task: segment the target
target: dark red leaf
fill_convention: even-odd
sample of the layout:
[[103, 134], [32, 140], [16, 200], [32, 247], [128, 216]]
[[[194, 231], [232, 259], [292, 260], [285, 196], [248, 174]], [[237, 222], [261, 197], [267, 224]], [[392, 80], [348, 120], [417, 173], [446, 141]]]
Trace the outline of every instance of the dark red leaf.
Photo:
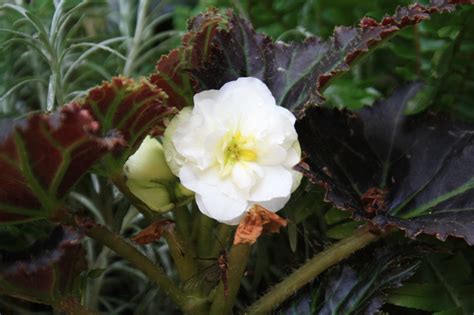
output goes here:
[[144, 138], [152, 128], [160, 127], [164, 129], [163, 120], [176, 110], [172, 107], [167, 105], [166, 100], [166, 94], [159, 88], [144, 79], [138, 82], [124, 77], [115, 77], [109, 82], [104, 82], [101, 86], [91, 89], [86, 97], [81, 102], [82, 106], [90, 111], [99, 124], [99, 132], [104, 136], [116, 134], [121, 136], [126, 149], [108, 156], [103, 162], [101, 171], [108, 175], [112, 174], [121, 169], [126, 159], [133, 153]]
[[67, 192], [92, 165], [109, 151], [117, 147], [117, 138], [102, 138], [98, 137], [99, 126], [88, 111], [76, 104], [61, 107], [55, 114], [34, 114], [23, 120], [4, 122], [0, 138], [0, 223], [9, 223], [18, 222], [53, 216], [61, 209], [61, 200]]
[[182, 46], [171, 51], [168, 55], [162, 56], [156, 66], [156, 72], [150, 76], [150, 82], [158, 86], [165, 91], [169, 98], [169, 105], [180, 109], [186, 106], [192, 105], [192, 98], [195, 93], [189, 70], [199, 67], [202, 62], [208, 58], [208, 54], [211, 47], [211, 42], [219, 27], [224, 26], [228, 17], [220, 15], [216, 9], [209, 9], [208, 11], [190, 20], [188, 26], [189, 32], [184, 35], [182, 42]]
[[[401, 287], [405, 281], [412, 277], [419, 266], [421, 254], [418, 247], [404, 245], [406, 246], [387, 246], [374, 249], [366, 250], [357, 254], [344, 264], [333, 269], [328, 276], [325, 292], [324, 300], [316, 305], [320, 305], [317, 314], [322, 315], [326, 315], [338, 313], [350, 315], [365, 314], [378, 314], [380, 309], [385, 302], [387, 295], [387, 290], [392, 288]], [[370, 268], [367, 268], [367, 261], [370, 261]]]
[[58, 226], [46, 241], [36, 243], [30, 248], [21, 252], [15, 253], [0, 253], [0, 293], [22, 298], [43, 303], [50, 304], [66, 297], [73, 297], [75, 294], [74, 289], [74, 283], [79, 274], [86, 269], [87, 265], [85, 255], [85, 251], [81, 244], [81, 236], [71, 229], [66, 227]]
[[[311, 36], [301, 43], [292, 43], [274, 42], [266, 35], [256, 33], [249, 22], [236, 15], [229, 13], [224, 18], [228, 19], [227, 25], [211, 32], [212, 40], [205, 47], [209, 49], [208, 55], [199, 62], [192, 63], [183, 68], [173, 68], [179, 73], [191, 71], [194, 79], [198, 84], [195, 92], [211, 89], [217, 89], [227, 82], [243, 77], [250, 76], [258, 78], [265, 82], [275, 97], [278, 105], [294, 109], [309, 103], [321, 104], [324, 100], [320, 94], [329, 80], [337, 74], [347, 71], [355, 60], [368, 52], [379, 42], [406, 26], [415, 24], [427, 19], [434, 13], [452, 11], [455, 7], [454, 2], [438, 0], [427, 6], [416, 4], [398, 9], [394, 15], [384, 17], [380, 22], [370, 18], [363, 18], [357, 27], [336, 27], [333, 36], [327, 40]], [[206, 13], [198, 18], [205, 21], [210, 16], [209, 21], [216, 20], [215, 14]]]
[[[452, 120], [444, 114], [428, 113], [411, 116], [403, 115], [408, 102], [420, 88], [420, 84], [415, 84], [399, 90], [391, 97], [357, 113], [321, 108], [311, 108], [306, 111], [303, 119], [297, 122], [296, 127], [302, 147], [309, 157], [299, 169], [313, 181], [326, 187], [326, 200], [332, 203], [339, 208], [353, 211], [355, 217], [370, 220], [377, 226], [383, 228], [394, 226], [406, 231], [407, 235], [413, 237], [420, 233], [432, 234], [443, 240], [449, 235], [463, 238], [470, 244], [474, 244], [474, 134], [474, 126]], [[367, 203], [374, 207], [373, 211], [367, 211]]]

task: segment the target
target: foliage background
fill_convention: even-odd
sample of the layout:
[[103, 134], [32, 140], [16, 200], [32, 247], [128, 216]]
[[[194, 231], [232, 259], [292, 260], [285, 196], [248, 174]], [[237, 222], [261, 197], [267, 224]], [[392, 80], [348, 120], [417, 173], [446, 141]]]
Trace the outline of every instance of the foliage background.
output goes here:
[[[27, 8], [33, 15], [25, 16], [13, 10], [0, 10], [0, 110], [3, 117], [20, 117], [33, 111], [51, 110], [85, 93], [87, 89], [120, 73], [136, 77], [150, 73], [159, 57], [178, 45], [188, 18], [212, 6], [222, 9], [231, 8], [251, 20], [257, 29], [279, 40], [302, 40], [310, 34], [328, 38], [336, 25], [354, 25], [364, 16], [380, 18], [386, 13], [392, 13], [397, 6], [413, 3], [407, 0], [359, 1], [330, 0], [260, 1], [243, 0], [185, 1], [125, 1], [65, 1], [61, 10], [58, 1], [18, 1], [0, 1], [0, 3], [15, 3]], [[391, 93], [394, 88], [408, 81], [422, 80], [428, 84], [410, 108], [408, 114], [427, 109], [435, 104], [447, 114], [474, 121], [474, 33], [474, 8], [464, 8], [451, 15], [435, 16], [432, 20], [404, 30], [356, 65], [349, 73], [339, 78], [324, 92], [328, 106], [357, 109]], [[289, 228], [279, 235], [263, 237], [255, 247], [238, 305], [242, 308], [290, 271], [334, 241], [350, 234], [358, 223], [349, 220], [347, 215], [326, 205], [318, 188], [312, 188], [315, 196], [309, 200], [303, 196], [308, 193], [301, 190], [293, 196], [292, 209], [284, 213], [291, 221]], [[382, 310], [389, 314], [471, 314], [474, 310], [472, 298], [474, 294], [474, 250], [462, 242], [452, 239], [443, 244], [427, 237], [413, 244], [397, 234], [383, 242], [435, 247], [437, 252], [421, 258], [412, 253], [403, 253], [415, 260], [418, 267], [416, 274], [400, 290], [381, 286], [372, 290], [384, 295], [388, 302]], [[152, 283], [108, 250], [87, 243], [90, 272], [84, 276], [83, 295], [85, 303], [108, 314], [170, 314], [177, 311]], [[84, 178], [70, 197], [72, 201], [90, 210], [99, 221], [129, 237], [144, 226], [143, 217], [104, 179], [91, 175]], [[348, 275], [339, 266], [329, 271], [299, 293], [281, 309], [281, 313], [296, 314], [301, 310], [325, 313], [323, 303], [332, 295], [321, 287], [339, 274]], [[0, 249], [10, 251], [25, 248], [36, 239], [46, 236], [51, 227], [45, 221], [32, 224], [0, 227]], [[14, 314], [50, 314], [50, 308], [0, 296], [0, 310]], [[166, 243], [162, 242], [141, 248], [148, 256], [161, 261], [170, 276], [176, 276]], [[356, 258], [345, 266], [356, 272], [355, 283], [378, 283], [385, 272], [369, 275], [362, 273]], [[357, 301], [351, 301], [353, 307], [347, 313], [357, 313], [359, 307], [375, 296], [370, 294]], [[62, 24], [53, 23], [62, 16], [68, 19]], [[50, 31], [48, 37], [43, 34], [40, 24]], [[376, 250], [371, 247], [362, 256]], [[362, 289], [355, 286], [352, 295]]]

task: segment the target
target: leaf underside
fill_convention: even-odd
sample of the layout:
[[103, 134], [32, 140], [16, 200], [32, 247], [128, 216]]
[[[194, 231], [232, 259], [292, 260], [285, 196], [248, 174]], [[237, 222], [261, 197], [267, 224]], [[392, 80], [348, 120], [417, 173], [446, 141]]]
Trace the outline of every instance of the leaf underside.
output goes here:
[[120, 171], [124, 162], [153, 127], [163, 127], [163, 119], [174, 111], [172, 107], [166, 105], [166, 96], [162, 90], [145, 80], [138, 82], [122, 77], [116, 77], [100, 86], [92, 89], [84, 99], [72, 102], [51, 114], [36, 113], [22, 120], [5, 120], [1, 121], [0, 148], [0, 223], [17, 223], [55, 216], [64, 208], [62, 200], [75, 183], [94, 165], [99, 173], [110, 176]]
[[47, 217], [60, 210], [61, 204], [60, 200], [78, 179], [100, 158], [110, 149], [116, 147], [115, 139], [100, 138], [97, 133], [98, 125], [89, 112], [76, 104], [61, 107], [55, 114], [34, 114], [23, 120], [11, 121], [3, 120], [0, 139], [0, 223], [12, 223]]
[[227, 82], [249, 76], [259, 78], [268, 86], [279, 105], [292, 109], [298, 109], [307, 104], [322, 104], [324, 100], [320, 93], [333, 77], [348, 70], [355, 60], [367, 53], [381, 41], [404, 27], [429, 19], [431, 14], [443, 12], [452, 12], [455, 8], [455, 4], [472, 3], [472, 1], [458, 1], [436, 0], [427, 6], [417, 4], [397, 9], [394, 15], [384, 17], [380, 22], [368, 17], [362, 19], [357, 27], [336, 27], [333, 36], [327, 40], [312, 36], [301, 42], [284, 43], [280, 41], [275, 42], [270, 37], [256, 32], [249, 22], [229, 11], [225, 14], [220, 14], [214, 8], [190, 21], [188, 33], [183, 37], [183, 45], [161, 58], [157, 65], [157, 72], [151, 76], [150, 81], [163, 89], [170, 97], [170, 104], [179, 108], [192, 104], [192, 95], [203, 90], [218, 89]]
[[85, 109], [89, 110], [94, 119], [100, 124], [99, 133], [104, 137], [111, 135], [115, 135], [121, 137], [121, 141], [125, 146], [118, 152], [113, 152], [103, 160], [97, 171], [109, 175], [121, 171], [122, 166], [126, 160], [137, 148], [149, 131], [154, 128], [164, 130], [163, 122], [165, 117], [175, 112], [174, 108], [168, 105], [166, 101], [167, 97], [163, 90], [159, 88], [155, 85], [144, 79], [137, 81], [124, 77], [115, 77], [109, 82], [105, 82], [101, 85], [90, 90], [88, 94], [80, 103]]
[[85, 251], [81, 244], [80, 235], [69, 228], [58, 226], [46, 241], [36, 243], [31, 247], [21, 252], [15, 253], [0, 253], [0, 293], [8, 294], [17, 297], [32, 301], [49, 304], [67, 297], [74, 297], [75, 293], [74, 287], [75, 281], [79, 274], [87, 268], [87, 264], [85, 256]]
[[[317, 107], [306, 109], [304, 118], [296, 123], [296, 127], [303, 150], [308, 154], [307, 165], [301, 164], [299, 168], [315, 183], [323, 185], [326, 189], [325, 199], [339, 208], [352, 211], [356, 218], [369, 220], [375, 225], [383, 229], [394, 226], [405, 231], [411, 238], [421, 233], [433, 235], [444, 241], [448, 235], [464, 238], [469, 244], [474, 244], [474, 140], [474, 126], [456, 121], [442, 114], [429, 112], [412, 116], [403, 115], [409, 100], [421, 89], [421, 84], [415, 83], [399, 90], [386, 100], [378, 102], [371, 108], [365, 108], [358, 112], [343, 111]], [[386, 193], [382, 201], [383, 206], [375, 212], [369, 211], [364, 202], [365, 194], [375, 188]]]

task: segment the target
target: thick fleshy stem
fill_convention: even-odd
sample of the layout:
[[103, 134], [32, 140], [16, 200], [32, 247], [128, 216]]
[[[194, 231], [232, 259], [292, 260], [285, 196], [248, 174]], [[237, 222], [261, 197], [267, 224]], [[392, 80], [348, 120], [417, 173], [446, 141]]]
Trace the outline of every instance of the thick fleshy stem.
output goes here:
[[202, 258], [205, 257], [209, 257], [210, 253], [212, 249], [213, 239], [212, 232], [214, 225], [215, 221], [203, 214], [199, 214], [199, 231], [197, 243], [197, 252], [198, 256]]
[[90, 228], [85, 229], [85, 234], [96, 240], [101, 244], [110, 248], [120, 256], [131, 263], [136, 268], [144, 273], [148, 278], [156, 283], [164, 293], [170, 297], [172, 301], [186, 313], [191, 313], [203, 303], [202, 299], [188, 296], [181, 291], [166, 275], [164, 271], [147, 257], [126, 241], [119, 235], [110, 231], [104, 226], [97, 225]]
[[[184, 205], [174, 210], [174, 212], [178, 230], [178, 235], [170, 233], [164, 233], [164, 237], [166, 238], [172, 258], [176, 265], [180, 278], [184, 281], [197, 273], [197, 269], [191, 257], [195, 257], [195, 253], [189, 246], [183, 235], [186, 235], [186, 230], [190, 229], [189, 225], [190, 217]], [[150, 209], [140, 200], [131, 193], [126, 184], [124, 175], [121, 172], [111, 178], [116, 187], [128, 198], [132, 201], [135, 206], [145, 217], [150, 223], [160, 218], [160, 215], [155, 213]]]
[[216, 315], [231, 314], [233, 305], [234, 305], [241, 282], [241, 280], [245, 271], [248, 259], [250, 254], [251, 246], [247, 244], [232, 245], [232, 247], [228, 256], [228, 264], [229, 268], [228, 275], [228, 295], [224, 296], [224, 284], [221, 280], [217, 288], [215, 297], [209, 313], [211, 315]]
[[247, 314], [267, 314], [276, 308], [289, 297], [306, 284], [310, 282], [325, 270], [350, 256], [354, 252], [364, 247], [382, 237], [371, 232], [367, 225], [352, 235], [336, 243], [311, 259], [301, 267], [295, 271], [281, 282], [275, 286], [267, 293], [248, 308], [244, 313]]
[[184, 282], [192, 277], [197, 274], [197, 267], [194, 259], [192, 258], [196, 257], [194, 249], [187, 245], [184, 240], [179, 233], [172, 233], [165, 230], [164, 236], [168, 244], [170, 251], [172, 257], [181, 280], [181, 282]]

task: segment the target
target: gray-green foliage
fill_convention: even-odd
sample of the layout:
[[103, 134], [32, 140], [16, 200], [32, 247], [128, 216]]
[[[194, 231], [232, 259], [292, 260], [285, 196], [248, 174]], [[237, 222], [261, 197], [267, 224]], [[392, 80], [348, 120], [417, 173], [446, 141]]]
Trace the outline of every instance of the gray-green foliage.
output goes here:
[[149, 0], [135, 1], [69, 0], [59, 1], [35, 1], [30, 4], [19, 5], [13, 2], [0, 5], [0, 33], [2, 57], [0, 67], [3, 76], [0, 85], [0, 103], [3, 114], [12, 115], [22, 114], [34, 110], [51, 110], [68, 102], [76, 97], [84, 94], [85, 90], [114, 75], [121, 74], [136, 76], [151, 72], [158, 57], [177, 44], [179, 32], [165, 28], [164, 24], [170, 20], [170, 14], [165, 12], [166, 1], [155, 1]]
[[[169, 1], [145, 0], [136, 1], [76, 0], [0, 1], [0, 115], [18, 117], [36, 111], [49, 111], [82, 95], [90, 88], [119, 74], [137, 77], [151, 73], [158, 58], [179, 43], [180, 32], [169, 28], [172, 8]], [[108, 249], [94, 246], [92, 242], [86, 241], [90, 269], [107, 271], [84, 274], [81, 287], [85, 304], [92, 308], [104, 310], [108, 314], [117, 314], [137, 309], [141, 313], [159, 312], [168, 313], [173, 307], [168, 303], [163, 303], [159, 297], [160, 291], [142, 275], [123, 261], [115, 259], [115, 255]], [[71, 202], [77, 204], [78, 208], [89, 209], [97, 221], [110, 227], [115, 231], [133, 233], [140, 230], [141, 219], [131, 205], [105, 180], [92, 175], [85, 177], [70, 196]], [[37, 223], [2, 227], [0, 231], [0, 250], [17, 251], [44, 237], [51, 228], [51, 224], [42, 221]], [[169, 273], [173, 274], [167, 250], [161, 243], [144, 247], [147, 256], [155, 260], [160, 260]], [[0, 313], [6, 306], [14, 312], [32, 314], [34, 309], [3, 297], [0, 301]], [[117, 287], [124, 288], [123, 293], [130, 295], [125, 302], [116, 296], [121, 294]]]

